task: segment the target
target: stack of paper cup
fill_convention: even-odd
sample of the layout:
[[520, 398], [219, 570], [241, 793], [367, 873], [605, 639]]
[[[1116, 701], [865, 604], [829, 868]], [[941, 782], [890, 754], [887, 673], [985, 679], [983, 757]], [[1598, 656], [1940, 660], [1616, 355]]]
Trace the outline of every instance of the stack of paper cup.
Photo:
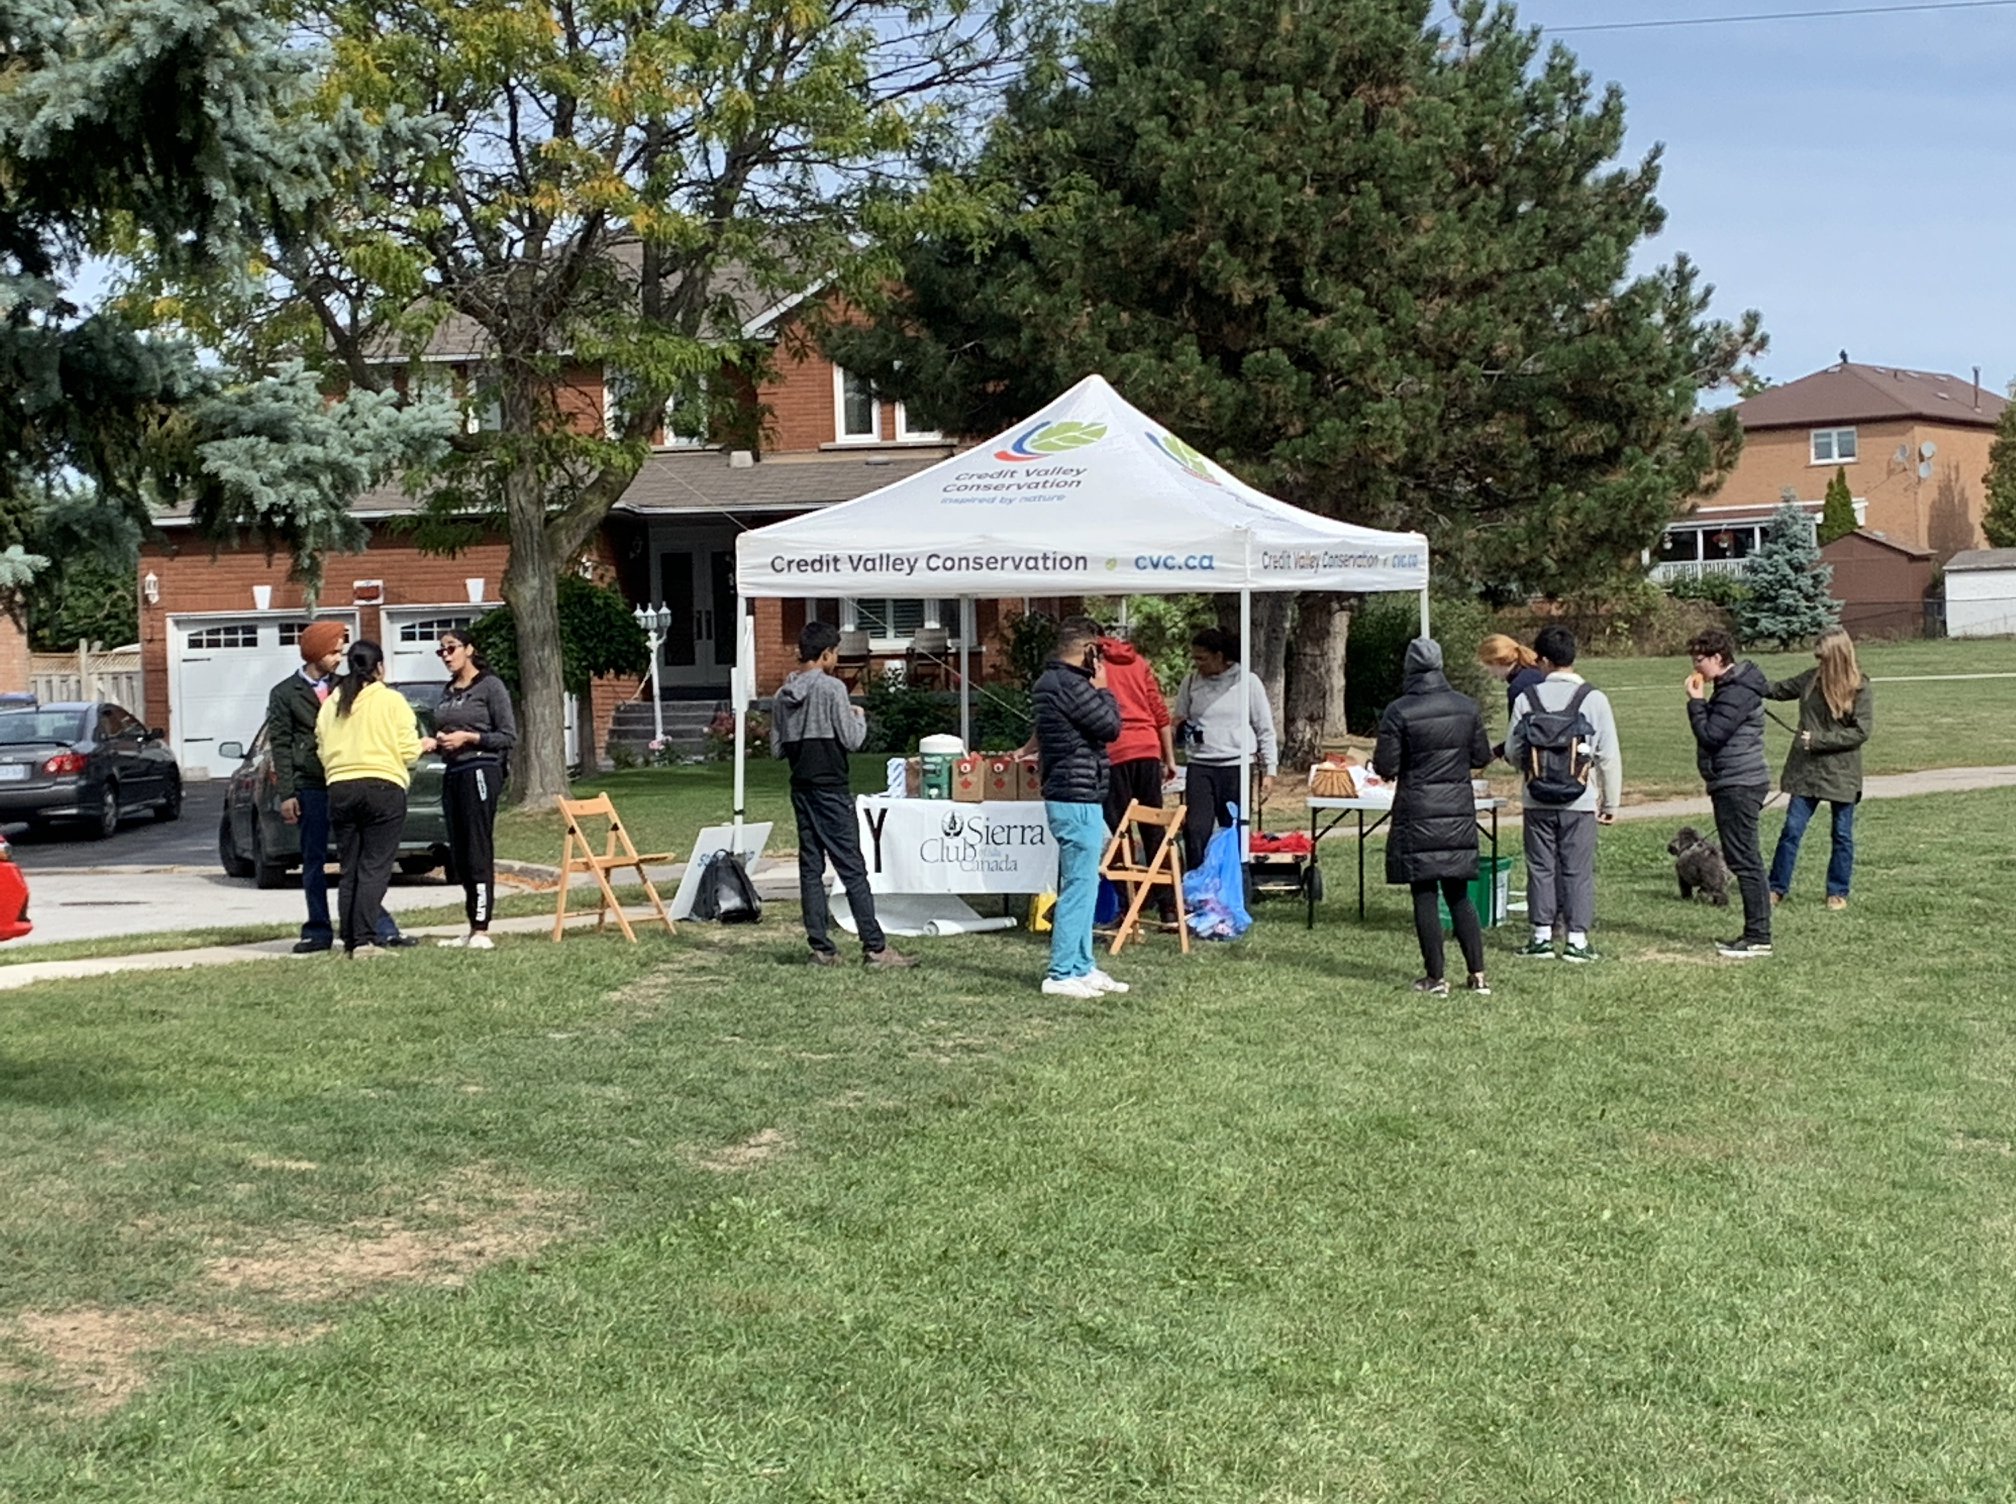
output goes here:
[[907, 796], [907, 761], [901, 756], [888, 758], [886, 764], [886, 792], [888, 797], [902, 798]]

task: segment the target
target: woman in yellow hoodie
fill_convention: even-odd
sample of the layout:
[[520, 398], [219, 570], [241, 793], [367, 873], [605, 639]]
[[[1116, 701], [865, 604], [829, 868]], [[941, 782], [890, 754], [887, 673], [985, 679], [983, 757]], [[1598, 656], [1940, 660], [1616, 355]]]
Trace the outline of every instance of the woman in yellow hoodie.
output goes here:
[[337, 928], [347, 956], [358, 957], [379, 954], [375, 928], [397, 854], [405, 816], [411, 767], [432, 743], [419, 735], [414, 711], [403, 695], [384, 684], [384, 654], [377, 643], [362, 639], [349, 647], [343, 677], [318, 712], [315, 737], [327, 781], [331, 822], [341, 866]]

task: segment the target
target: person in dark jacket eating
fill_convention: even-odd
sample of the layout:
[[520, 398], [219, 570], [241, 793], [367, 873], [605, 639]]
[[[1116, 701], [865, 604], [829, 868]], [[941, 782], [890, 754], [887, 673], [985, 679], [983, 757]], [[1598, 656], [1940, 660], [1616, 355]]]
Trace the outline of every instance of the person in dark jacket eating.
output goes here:
[[1739, 938], [1717, 945], [1718, 953], [1731, 960], [1769, 957], [1772, 953], [1770, 899], [1759, 834], [1758, 818], [1772, 786], [1764, 746], [1764, 699], [1769, 681], [1753, 663], [1737, 660], [1734, 638], [1724, 629], [1708, 629], [1696, 635], [1687, 646], [1695, 669], [1685, 682], [1690, 723], [1697, 746], [1697, 764], [1711, 802], [1722, 849], [1730, 871], [1738, 880], [1744, 912], [1744, 930]]
[[1103, 809], [1111, 778], [1106, 746], [1120, 734], [1123, 716], [1109, 689], [1098, 646], [1099, 624], [1078, 616], [1060, 622], [1054, 655], [1031, 692], [1047, 822], [1058, 848], [1058, 895], [1053, 914], [1051, 961], [1042, 992], [1082, 1000], [1129, 989], [1093, 966], [1093, 929], [1101, 856], [1107, 836]]
[[1410, 887], [1425, 976], [1413, 984], [1415, 991], [1436, 996], [1449, 995], [1438, 897], [1447, 904], [1468, 972], [1467, 985], [1471, 992], [1488, 996], [1481, 923], [1468, 890], [1479, 869], [1478, 832], [1472, 772], [1491, 763], [1493, 755], [1478, 702], [1455, 690], [1445, 678], [1441, 646], [1426, 637], [1414, 639], [1406, 650], [1402, 696], [1387, 706], [1380, 719], [1373, 764], [1380, 777], [1397, 785], [1386, 851], [1387, 882]]
[[516, 744], [517, 730], [509, 690], [488, 666], [465, 631], [454, 627], [440, 636], [437, 653], [451, 675], [435, 711], [435, 743], [444, 760], [443, 803], [453, 869], [464, 887], [468, 934], [438, 942], [444, 947], [491, 951], [495, 947], [488, 934], [495, 898], [494, 826], [505, 777], [505, 760]]

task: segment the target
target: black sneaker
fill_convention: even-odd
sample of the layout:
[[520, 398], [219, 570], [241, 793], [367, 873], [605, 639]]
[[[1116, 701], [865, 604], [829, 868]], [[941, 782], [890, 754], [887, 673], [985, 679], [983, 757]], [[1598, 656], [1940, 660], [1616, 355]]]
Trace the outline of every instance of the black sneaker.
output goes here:
[[419, 938], [400, 933], [390, 936], [378, 942], [380, 947], [390, 949], [401, 949], [418, 947], [422, 943]]
[[1724, 958], [1739, 959], [1768, 958], [1774, 951], [1770, 941], [1747, 940], [1739, 938], [1735, 940], [1717, 944], [1718, 954]]
[[1449, 997], [1451, 989], [1446, 979], [1432, 979], [1424, 977], [1413, 983], [1411, 989], [1415, 993], [1438, 997]]
[[301, 955], [323, 953], [329, 952], [333, 946], [333, 941], [303, 939], [296, 942], [292, 949], [292, 954]]

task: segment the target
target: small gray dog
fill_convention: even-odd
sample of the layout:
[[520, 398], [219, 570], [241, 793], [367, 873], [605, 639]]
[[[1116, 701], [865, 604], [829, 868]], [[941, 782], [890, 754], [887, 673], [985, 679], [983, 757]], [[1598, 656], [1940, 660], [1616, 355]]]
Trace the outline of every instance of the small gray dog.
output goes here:
[[1667, 848], [1674, 857], [1680, 895], [1683, 900], [1693, 900], [1698, 892], [1702, 899], [1718, 907], [1728, 907], [1731, 873], [1717, 844], [1705, 838], [1693, 827], [1682, 827]]

